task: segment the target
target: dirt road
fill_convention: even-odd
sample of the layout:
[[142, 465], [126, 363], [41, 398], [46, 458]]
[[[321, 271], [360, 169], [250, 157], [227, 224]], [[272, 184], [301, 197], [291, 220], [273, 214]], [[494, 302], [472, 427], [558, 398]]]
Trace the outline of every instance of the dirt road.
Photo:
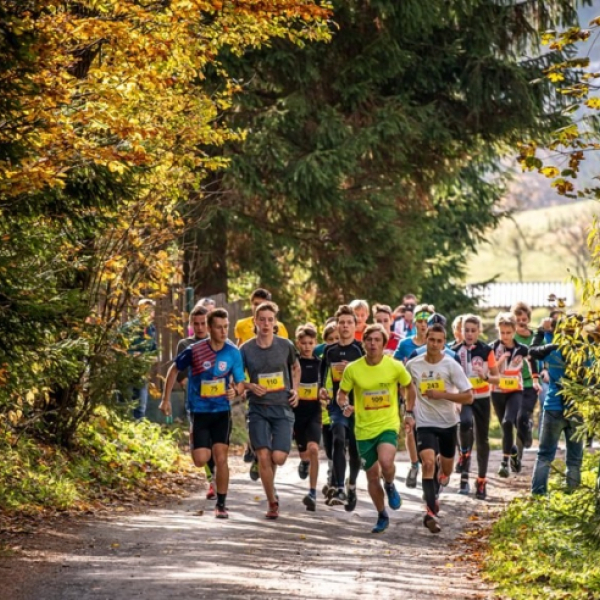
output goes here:
[[[202, 492], [173, 504], [141, 514], [118, 513], [100, 520], [92, 518], [57, 528], [27, 541], [21, 555], [0, 561], [0, 574], [10, 592], [0, 594], [10, 600], [160, 600], [173, 597], [188, 598], [263, 600], [274, 599], [349, 600], [374, 597], [393, 599], [491, 598], [493, 593], [479, 578], [470, 563], [455, 560], [465, 550], [455, 543], [464, 531], [488, 520], [489, 511], [495, 512], [529, 479], [535, 454], [527, 452], [523, 474], [503, 481], [492, 475], [489, 486], [490, 501], [482, 502], [457, 494], [458, 475], [453, 475], [451, 483], [441, 498], [441, 533], [433, 536], [422, 524], [421, 485], [412, 491], [403, 485], [408, 466], [405, 453], [398, 453], [397, 478], [403, 504], [399, 511], [391, 513], [391, 526], [383, 535], [370, 534], [377, 515], [366, 493], [366, 479], [362, 472], [358, 483], [359, 500], [356, 511], [348, 514], [343, 507], [326, 507], [320, 497], [317, 513], [307, 513], [301, 502], [306, 487], [297, 474], [298, 457], [292, 457], [277, 474], [277, 487], [281, 502], [281, 517], [274, 523], [264, 518], [266, 504], [260, 483], [252, 483], [241, 460], [235, 456], [229, 500], [230, 520], [216, 520]], [[490, 473], [496, 473], [499, 452], [493, 452]], [[323, 461], [320, 481], [324, 481], [325, 465]], [[202, 517], [197, 511], [206, 508]]]

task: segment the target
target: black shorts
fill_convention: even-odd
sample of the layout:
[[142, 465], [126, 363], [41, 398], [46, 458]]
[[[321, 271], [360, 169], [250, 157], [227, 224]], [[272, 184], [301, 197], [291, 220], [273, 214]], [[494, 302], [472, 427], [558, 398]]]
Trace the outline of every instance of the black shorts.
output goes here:
[[294, 426], [294, 438], [300, 452], [305, 452], [310, 441], [320, 445], [322, 421], [321, 410], [306, 414], [296, 412]]
[[222, 444], [229, 445], [231, 431], [232, 425], [231, 412], [228, 410], [214, 413], [192, 413], [192, 425], [191, 429], [192, 437], [192, 450], [203, 448], [211, 449], [214, 444]]
[[456, 447], [456, 425], [448, 428], [430, 427], [417, 427], [416, 432], [416, 440], [418, 452], [429, 449], [433, 449], [435, 453], [440, 455], [445, 458], [454, 458]]

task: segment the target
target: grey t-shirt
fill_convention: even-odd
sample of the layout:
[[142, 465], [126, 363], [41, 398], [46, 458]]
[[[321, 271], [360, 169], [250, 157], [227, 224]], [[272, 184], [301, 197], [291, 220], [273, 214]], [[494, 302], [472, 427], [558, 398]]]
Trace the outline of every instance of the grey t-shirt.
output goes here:
[[248, 374], [250, 382], [261, 385], [272, 391], [259, 398], [248, 390], [247, 396], [250, 404], [260, 405], [283, 406], [289, 407], [289, 391], [291, 387], [291, 368], [299, 356], [292, 342], [278, 336], [274, 336], [272, 345], [267, 348], [260, 347], [257, 343], [256, 338], [250, 340], [243, 344], [240, 348], [245, 368]]

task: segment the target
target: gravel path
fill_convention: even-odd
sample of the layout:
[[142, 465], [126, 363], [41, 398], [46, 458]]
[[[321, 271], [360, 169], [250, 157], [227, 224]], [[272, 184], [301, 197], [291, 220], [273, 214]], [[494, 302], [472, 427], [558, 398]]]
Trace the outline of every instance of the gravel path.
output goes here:
[[[412, 491], [403, 484], [408, 465], [405, 452], [397, 455], [397, 481], [404, 504], [398, 512], [391, 512], [391, 527], [381, 536], [369, 533], [377, 517], [367, 494], [365, 475], [361, 473], [358, 483], [358, 503], [356, 511], [348, 514], [343, 507], [326, 507], [320, 498], [316, 514], [306, 512], [301, 502], [306, 486], [297, 476], [298, 458], [293, 456], [277, 474], [277, 486], [281, 502], [281, 517], [275, 523], [264, 519], [266, 504], [260, 483], [252, 483], [240, 458], [234, 456], [229, 500], [230, 520], [217, 520], [201, 492], [167, 506], [141, 513], [117, 512], [106, 518], [92, 518], [76, 521], [65, 519], [65, 524], [29, 538], [18, 555], [0, 559], [0, 597], [15, 600], [161, 600], [175, 596], [189, 598], [262, 600], [273, 599], [352, 600], [381, 594], [382, 598], [407, 599], [492, 598], [492, 590], [480, 580], [471, 563], [459, 560], [464, 550], [459, 540], [465, 531], [489, 522], [489, 517], [528, 483], [535, 454], [526, 453], [523, 474], [503, 481], [491, 475], [487, 503], [456, 494], [459, 475], [453, 475], [450, 485], [441, 497], [441, 533], [433, 536], [422, 525], [421, 485]], [[492, 452], [490, 472], [495, 474], [500, 453]], [[327, 465], [323, 460], [321, 482]]]

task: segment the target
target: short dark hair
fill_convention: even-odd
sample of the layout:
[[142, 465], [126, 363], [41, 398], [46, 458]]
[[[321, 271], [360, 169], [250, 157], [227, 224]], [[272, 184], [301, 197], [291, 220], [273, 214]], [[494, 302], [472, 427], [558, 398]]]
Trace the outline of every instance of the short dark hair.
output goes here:
[[207, 315], [209, 311], [208, 310], [205, 306], [200, 305], [196, 305], [192, 310], [190, 313], [189, 318], [190, 322], [192, 321], [195, 316]]
[[377, 313], [382, 312], [388, 314], [391, 318], [393, 312], [390, 306], [389, 305], [379, 304], [375, 304], [372, 309], [372, 310], [374, 317]]
[[228, 319], [229, 316], [227, 310], [223, 308], [218, 308], [211, 310], [208, 314], [207, 321], [208, 327], [211, 327], [215, 318]]
[[297, 341], [304, 337], [309, 337], [315, 339], [317, 338], [317, 330], [312, 324], [308, 323], [300, 326], [296, 329], [295, 333]]
[[258, 288], [251, 293], [250, 299], [251, 303], [254, 299], [258, 298], [266, 301], [270, 301], [272, 297], [270, 292], [267, 290], [263, 288]]
[[339, 319], [340, 316], [345, 315], [353, 316], [355, 324], [357, 320], [353, 309], [348, 305], [340, 305], [337, 310], [335, 314], [335, 319]]
[[439, 323], [435, 323], [431, 325], [430, 325], [427, 330], [426, 337], [428, 337], [429, 333], [432, 332], [443, 333], [444, 337], [446, 337], [446, 331], [444, 327]]
[[323, 333], [323, 339], [325, 342], [327, 338], [333, 333], [337, 330], [337, 322], [329, 322], [325, 327]]
[[270, 301], [264, 301], [256, 308], [255, 315], [256, 318], [260, 312], [267, 311], [271, 311], [277, 316], [279, 311], [278, 307], [274, 302]]

